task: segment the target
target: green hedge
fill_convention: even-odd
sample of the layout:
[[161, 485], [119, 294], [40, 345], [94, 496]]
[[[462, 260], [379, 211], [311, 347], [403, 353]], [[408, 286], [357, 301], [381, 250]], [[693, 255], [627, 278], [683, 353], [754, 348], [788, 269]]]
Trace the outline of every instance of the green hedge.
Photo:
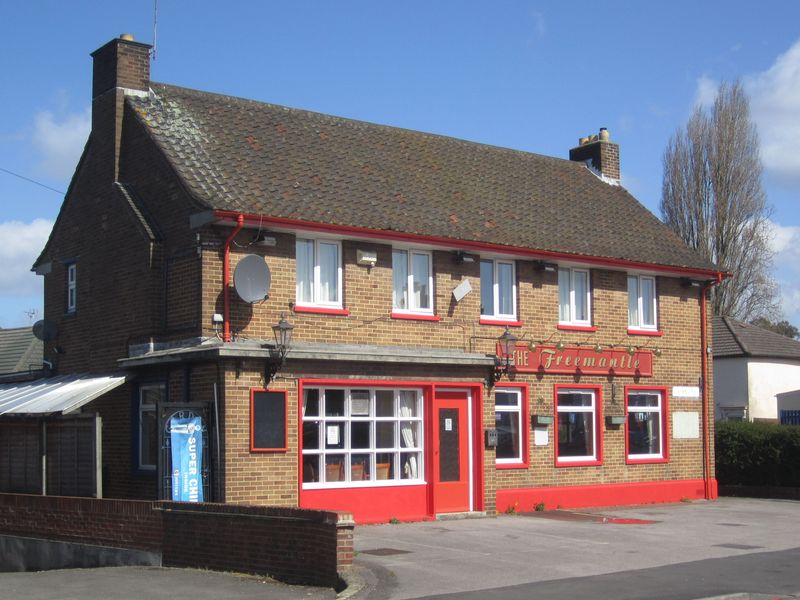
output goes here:
[[736, 422], [716, 423], [715, 447], [716, 451], [716, 476], [720, 485], [783, 486], [790, 487], [800, 487], [800, 426], [792, 426], [764, 423]]

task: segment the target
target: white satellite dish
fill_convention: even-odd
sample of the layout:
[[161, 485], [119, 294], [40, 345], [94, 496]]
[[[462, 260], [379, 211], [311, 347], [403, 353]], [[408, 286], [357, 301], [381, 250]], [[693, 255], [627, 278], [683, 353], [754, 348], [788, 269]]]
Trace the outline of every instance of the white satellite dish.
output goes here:
[[241, 299], [249, 304], [260, 302], [267, 298], [269, 293], [271, 282], [271, 274], [268, 266], [262, 256], [253, 254], [249, 254], [240, 259], [235, 269], [233, 278], [235, 290]]

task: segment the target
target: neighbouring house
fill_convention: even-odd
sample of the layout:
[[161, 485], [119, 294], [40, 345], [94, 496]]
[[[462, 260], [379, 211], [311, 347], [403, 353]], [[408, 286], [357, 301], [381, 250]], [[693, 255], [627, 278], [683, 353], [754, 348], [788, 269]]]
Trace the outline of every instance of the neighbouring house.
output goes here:
[[22, 379], [31, 377], [32, 375], [41, 376], [43, 353], [43, 343], [35, 337], [30, 327], [20, 328], [0, 329], [0, 381], [11, 379]]
[[800, 341], [732, 318], [714, 316], [713, 321], [713, 355], [715, 414], [717, 420], [779, 421], [782, 412], [800, 410]]
[[707, 370], [707, 289], [725, 275], [688, 247], [619, 185], [619, 149], [604, 130], [573, 148], [566, 160], [151, 82], [149, 47], [125, 35], [94, 51], [92, 130], [50, 238], [33, 268], [45, 278], [45, 314], [59, 333], [45, 348], [57, 376], [117, 386], [82, 401], [78, 412], [93, 416], [102, 440], [97, 467], [105, 497], [164, 498], [349, 510], [359, 522], [425, 519], [448, 513], [492, 513], [505, 510], [667, 501], [717, 496], [712, 457], [713, 413], [711, 390], [697, 385]]

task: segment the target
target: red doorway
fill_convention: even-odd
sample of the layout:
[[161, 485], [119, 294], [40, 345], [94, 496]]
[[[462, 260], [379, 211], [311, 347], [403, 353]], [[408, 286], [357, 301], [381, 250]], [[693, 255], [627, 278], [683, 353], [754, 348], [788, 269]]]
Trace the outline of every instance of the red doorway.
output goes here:
[[433, 405], [433, 421], [432, 425], [433, 441], [433, 502], [434, 514], [453, 512], [466, 512], [472, 510], [471, 493], [471, 478], [470, 451], [471, 441], [470, 430], [471, 422], [469, 409], [470, 397], [466, 390], [450, 391], [436, 390]]

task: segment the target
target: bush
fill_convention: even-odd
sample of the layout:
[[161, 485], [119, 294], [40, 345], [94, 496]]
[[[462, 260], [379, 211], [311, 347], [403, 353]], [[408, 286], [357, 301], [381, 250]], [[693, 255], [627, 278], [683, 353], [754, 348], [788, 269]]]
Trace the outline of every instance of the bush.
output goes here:
[[800, 487], [800, 426], [791, 426], [766, 423], [734, 422], [723, 422], [716, 425], [715, 447], [716, 457], [716, 476], [721, 485], [774, 486]]

